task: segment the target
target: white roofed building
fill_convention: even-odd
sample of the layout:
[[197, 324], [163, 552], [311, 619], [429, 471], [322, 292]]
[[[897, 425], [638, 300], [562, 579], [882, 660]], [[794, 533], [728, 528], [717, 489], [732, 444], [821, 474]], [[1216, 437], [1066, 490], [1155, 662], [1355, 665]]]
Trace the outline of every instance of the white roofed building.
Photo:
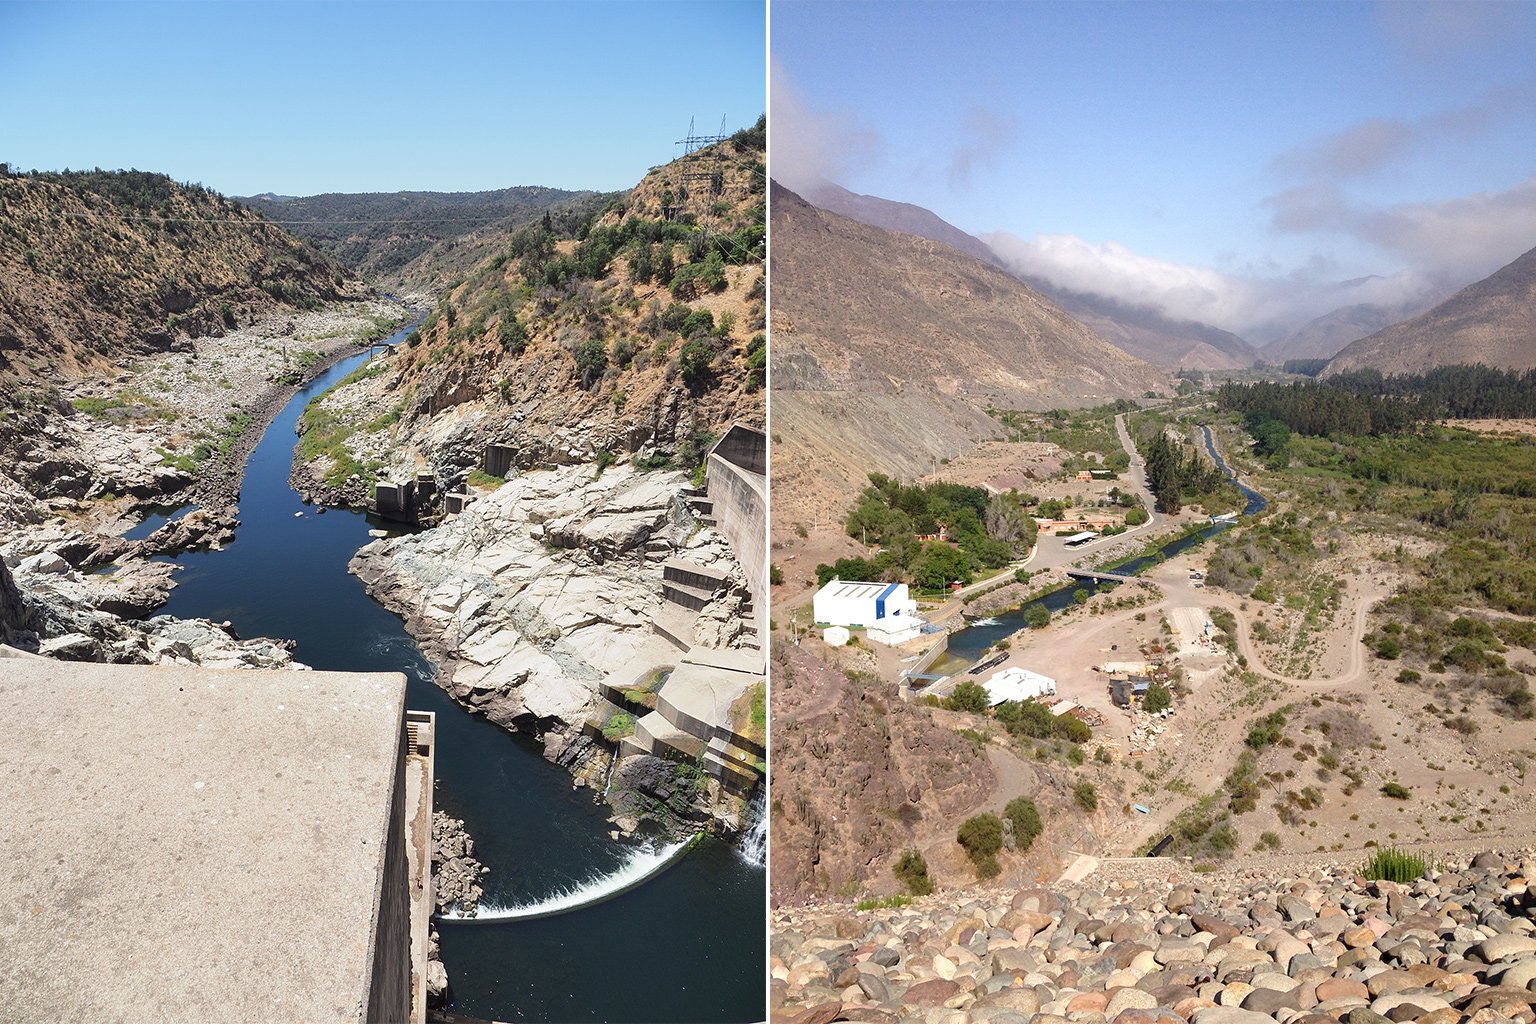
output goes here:
[[916, 615], [917, 603], [910, 595], [907, 584], [847, 581], [834, 579], [821, 588], [813, 598], [813, 616], [817, 624], [864, 628], [871, 640], [892, 645], [903, 643], [920, 635], [924, 621]]
[[1056, 694], [1057, 686], [1055, 679], [1018, 667], [1011, 667], [997, 672], [983, 684], [988, 693], [991, 705], [995, 706], [1010, 701], [1018, 701]]

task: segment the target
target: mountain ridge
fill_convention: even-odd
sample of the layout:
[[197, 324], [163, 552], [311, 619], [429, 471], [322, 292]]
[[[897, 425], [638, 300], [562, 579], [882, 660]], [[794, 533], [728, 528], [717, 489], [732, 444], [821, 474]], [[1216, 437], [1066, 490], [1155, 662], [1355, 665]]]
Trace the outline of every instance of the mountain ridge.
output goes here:
[[1149, 306], [1135, 305], [1106, 296], [1061, 288], [1038, 276], [1021, 273], [1010, 266], [985, 241], [958, 228], [922, 206], [856, 193], [824, 180], [813, 184], [801, 198], [819, 208], [874, 227], [910, 234], [941, 243], [998, 268], [1025, 283], [1123, 351], [1165, 369], [1233, 369], [1253, 366], [1262, 360], [1257, 350], [1238, 335], [1210, 325], [1170, 317]]
[[1536, 368], [1536, 248], [1531, 249], [1488, 276], [1469, 285], [1424, 312], [1355, 341], [1338, 352], [1323, 371], [1323, 376], [1369, 367], [1392, 373], [1417, 373], [1441, 365], [1481, 363], [1500, 369], [1525, 370]]
[[943, 243], [866, 224], [818, 208], [776, 182], [772, 186], [774, 304], [773, 397], [782, 444], [775, 448], [775, 486], [785, 485], [783, 509], [802, 501], [828, 508], [852, 497], [872, 469], [911, 479], [997, 432], [987, 408], [1044, 408], [1095, 404], [1166, 388], [1165, 373], [1113, 346], [1015, 277]]

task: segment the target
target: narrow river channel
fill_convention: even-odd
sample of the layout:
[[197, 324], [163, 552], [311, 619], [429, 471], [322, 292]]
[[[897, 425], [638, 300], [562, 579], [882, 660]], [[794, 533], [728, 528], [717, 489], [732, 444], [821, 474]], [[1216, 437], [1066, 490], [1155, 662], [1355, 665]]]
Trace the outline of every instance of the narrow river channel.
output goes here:
[[[231, 621], [239, 635], [281, 637], [296, 641], [295, 659], [320, 670], [402, 671], [409, 679], [409, 707], [437, 712], [436, 806], [464, 820], [486, 867], [486, 902], [503, 906], [526, 904], [581, 890], [602, 891], [607, 879], [649, 851], [611, 840], [605, 810], [588, 791], [573, 789], [568, 773], [542, 759], [539, 745], [472, 716], [432, 683], [432, 667], [397, 617], [374, 602], [345, 567], [373, 528], [390, 526], [355, 512], [306, 507], [288, 484], [297, 420], [306, 402], [368, 360], [366, 352], [342, 361], [299, 392], [277, 416], [246, 463], [237, 540], [223, 551], [189, 552], [171, 559], [184, 567], [164, 613]], [[667, 869], [609, 899], [538, 919], [438, 924], [455, 1010], [478, 1017], [533, 1021], [743, 1021], [763, 1018], [766, 959], [764, 913], [765, 873], [760, 854], [744, 855], [731, 844], [706, 836]]]

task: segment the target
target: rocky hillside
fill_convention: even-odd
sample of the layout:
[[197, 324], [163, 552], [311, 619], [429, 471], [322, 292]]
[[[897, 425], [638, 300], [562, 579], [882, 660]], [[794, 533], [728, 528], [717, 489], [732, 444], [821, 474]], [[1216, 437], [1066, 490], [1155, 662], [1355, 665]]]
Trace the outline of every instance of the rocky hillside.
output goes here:
[[815, 206], [865, 224], [940, 242], [1013, 274], [1108, 341], [1137, 358], [1167, 369], [1228, 369], [1252, 366], [1260, 359], [1254, 349], [1236, 335], [1207, 324], [1175, 320], [1150, 307], [1130, 305], [1109, 297], [1061, 289], [1040, 278], [1017, 273], [983, 241], [957, 228], [923, 207], [851, 192], [825, 180], [808, 190], [802, 197]]
[[888, 881], [890, 865], [904, 848], [917, 845], [929, 819], [938, 819], [952, 838], [948, 818], [978, 809], [998, 782], [987, 759], [956, 732], [933, 723], [928, 709], [910, 706], [889, 695], [882, 696], [871, 677], [867, 686], [792, 644], [776, 644], [772, 663], [773, 701], [770, 830], [772, 841], [770, 888], [775, 902], [785, 904], [814, 900]]
[[1348, 345], [1331, 360], [1323, 375], [1369, 367], [1392, 373], [1419, 373], [1436, 366], [1479, 363], [1502, 369], [1525, 370], [1536, 368], [1536, 249], [1532, 249], [1490, 276], [1467, 287], [1422, 314], [1379, 331]]
[[782, 908], [773, 915], [770, 1004], [773, 1022], [970, 1022], [985, 1024], [1377, 1024], [1417, 1020], [1429, 1024], [1530, 1024], [1536, 1004], [1536, 850], [1507, 855], [1488, 853], [1454, 860], [1405, 885], [1357, 877], [1360, 864], [1325, 865], [1291, 874], [1260, 867], [1238, 876], [1193, 875], [1166, 860], [1104, 866], [1085, 880], [1019, 890], [935, 895], [895, 909], [852, 912], [846, 907]]
[[193, 337], [215, 335], [279, 308], [308, 309], [341, 296], [344, 274], [338, 266], [255, 212], [200, 186], [179, 184], [162, 175], [133, 171], [92, 171], [0, 176], [0, 380], [73, 374], [143, 353], [166, 350]]
[[764, 129], [762, 124], [659, 168], [566, 238], [556, 223], [538, 222], [516, 233], [504, 250], [452, 289], [391, 361], [339, 388], [306, 415], [306, 429], [328, 430], [330, 440], [307, 445], [309, 490], [335, 500], [367, 501], [373, 468], [406, 473], [425, 463], [450, 479], [478, 466], [488, 442], [510, 446], [517, 468], [615, 459], [636, 453], [651, 467], [695, 460], [707, 439], [737, 421], [761, 424], [764, 415], [765, 329]]
[[1001, 270], [939, 243], [862, 224], [812, 206], [776, 184], [773, 201], [774, 346], [773, 355], [775, 430], [784, 439], [775, 449], [775, 490], [807, 504], [806, 519], [850, 500], [871, 470], [909, 478], [997, 433], [987, 407], [1026, 409], [1093, 405], [1167, 388], [1166, 374], [1112, 346], [1037, 292]]
[[801, 192], [801, 197], [816, 207], [867, 225], [918, 236], [943, 243], [959, 251], [1004, 270], [1008, 269], [998, 255], [981, 240], [949, 223], [923, 207], [870, 195], [854, 193], [834, 183], [823, 180]]
[[303, 197], [281, 196], [268, 193], [239, 200], [309, 242], [364, 279], [399, 292], [436, 293], [506, 246], [510, 234], [550, 213], [555, 218], [580, 220], [609, 200], [610, 196], [533, 186], [477, 192], [334, 193]]

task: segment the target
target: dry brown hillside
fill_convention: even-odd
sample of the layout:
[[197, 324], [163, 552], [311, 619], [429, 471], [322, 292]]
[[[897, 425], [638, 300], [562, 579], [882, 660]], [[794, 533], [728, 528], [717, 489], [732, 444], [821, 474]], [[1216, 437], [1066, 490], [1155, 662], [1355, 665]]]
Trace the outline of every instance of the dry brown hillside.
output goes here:
[[363, 417], [338, 411], [356, 433], [348, 442], [351, 458], [334, 458], [313, 468], [333, 489], [332, 496], [356, 502], [366, 496], [355, 484], [336, 496], [334, 490], [356, 469], [390, 460], [368, 455], [378, 447], [355, 420], [371, 420], [383, 412], [393, 426], [395, 460], [417, 457], [449, 473], [477, 465], [486, 442], [514, 448], [516, 466], [568, 463], [642, 452], [648, 460], [687, 459], [734, 421], [761, 423], [764, 416], [765, 338], [763, 124], [652, 171], [594, 218], [568, 228], [558, 218], [546, 218], [514, 234], [505, 250], [451, 289], [377, 380], [357, 380], [327, 400], [308, 422], [324, 422], [325, 410], [357, 407], [359, 393], [369, 405]]
[[256, 213], [199, 186], [179, 184], [160, 174], [94, 171], [0, 176], [0, 377], [28, 377], [42, 372], [70, 374], [142, 353], [169, 348], [180, 339], [222, 334], [225, 328], [280, 307], [311, 308], [338, 295], [344, 276], [335, 264]]
[[912, 478], [997, 432], [987, 407], [1026, 409], [1093, 405], [1167, 388], [1166, 374], [1114, 347], [1013, 276], [943, 244], [862, 224], [812, 206], [775, 184], [773, 196], [773, 362], [776, 516], [789, 512], [808, 521], [838, 509], [855, 494], [871, 470]]
[[1536, 249], [1532, 249], [1490, 276], [1467, 287], [1426, 312], [1351, 343], [1334, 357], [1323, 375], [1370, 367], [1389, 373], [1419, 373], [1437, 366], [1479, 363], [1502, 369], [1525, 370], [1536, 368]]

